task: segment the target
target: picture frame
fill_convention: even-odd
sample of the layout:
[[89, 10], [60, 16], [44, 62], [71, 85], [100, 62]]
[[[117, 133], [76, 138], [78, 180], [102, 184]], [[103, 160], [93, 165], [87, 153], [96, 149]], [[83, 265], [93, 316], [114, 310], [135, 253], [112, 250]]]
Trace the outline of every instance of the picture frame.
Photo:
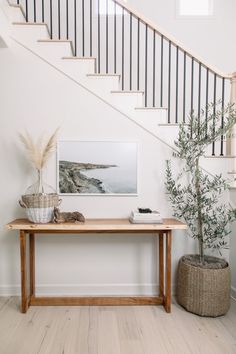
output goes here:
[[102, 196], [138, 196], [138, 146], [137, 142], [107, 141], [93, 141], [71, 140], [59, 140], [57, 144], [57, 192], [59, 195]]

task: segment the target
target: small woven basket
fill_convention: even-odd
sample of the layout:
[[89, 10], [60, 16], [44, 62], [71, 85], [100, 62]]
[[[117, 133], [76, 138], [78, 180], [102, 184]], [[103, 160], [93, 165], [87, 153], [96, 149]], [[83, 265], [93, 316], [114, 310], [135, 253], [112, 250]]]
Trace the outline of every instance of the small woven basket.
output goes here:
[[178, 303], [184, 307], [188, 311], [202, 316], [217, 317], [226, 314], [230, 306], [230, 287], [231, 279], [229, 266], [221, 269], [205, 269], [200, 267], [185, 263], [182, 256], [179, 262], [178, 270], [177, 297]]
[[25, 208], [27, 217], [31, 222], [36, 223], [47, 223], [52, 221], [53, 217], [54, 207], [57, 207], [60, 203], [61, 201], [56, 193], [53, 193], [49, 194], [36, 194], [22, 195], [22, 200], [19, 201], [21, 207]]

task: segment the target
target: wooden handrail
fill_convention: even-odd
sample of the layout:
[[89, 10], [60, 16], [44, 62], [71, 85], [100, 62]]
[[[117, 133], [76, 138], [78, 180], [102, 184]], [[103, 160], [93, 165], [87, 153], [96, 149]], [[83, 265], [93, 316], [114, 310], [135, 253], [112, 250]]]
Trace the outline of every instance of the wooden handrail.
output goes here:
[[177, 40], [172, 36], [160, 27], [155, 24], [150, 20], [141, 14], [131, 6], [125, 3], [121, 0], [111, 0], [114, 2], [124, 8], [127, 12], [132, 13], [132, 15], [138, 19], [146, 25], [147, 24], [151, 29], [156, 31], [159, 35], [163, 36], [166, 40], [171, 41], [172, 44], [177, 47], [191, 57], [194, 58], [195, 61], [199, 63], [204, 67], [208, 69], [219, 77], [227, 79], [231, 79], [233, 78], [233, 74], [229, 73], [225, 73], [221, 71], [217, 68], [211, 65], [199, 56], [195, 54], [189, 49], [185, 47], [182, 43]]

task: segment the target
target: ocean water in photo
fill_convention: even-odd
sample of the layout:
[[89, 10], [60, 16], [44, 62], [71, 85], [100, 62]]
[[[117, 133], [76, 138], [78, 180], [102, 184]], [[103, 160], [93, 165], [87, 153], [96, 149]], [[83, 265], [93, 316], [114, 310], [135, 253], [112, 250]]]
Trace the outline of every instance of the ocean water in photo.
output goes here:
[[89, 170], [81, 170], [81, 173], [90, 178], [94, 178], [99, 180], [102, 182], [102, 186], [106, 193], [134, 194], [138, 193], [137, 192], [137, 171], [127, 165], [122, 167], [113, 167]]

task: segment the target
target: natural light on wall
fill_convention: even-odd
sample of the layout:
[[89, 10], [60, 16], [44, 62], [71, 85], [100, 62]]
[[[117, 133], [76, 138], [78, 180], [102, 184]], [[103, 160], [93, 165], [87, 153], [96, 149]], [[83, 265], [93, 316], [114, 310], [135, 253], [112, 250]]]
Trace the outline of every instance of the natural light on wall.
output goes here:
[[[100, 8], [99, 14], [102, 15], [106, 15], [106, 14], [110, 15], [114, 15], [115, 2], [110, 0], [100, 0], [99, 5], [99, 10]], [[116, 7], [116, 15], [121, 15], [122, 13], [122, 7], [118, 5]], [[126, 1], [128, 0], [123, 0], [124, 3], [128, 2]]]
[[213, 14], [213, 0], [178, 0], [179, 2], [178, 11], [180, 16], [209, 16]]

